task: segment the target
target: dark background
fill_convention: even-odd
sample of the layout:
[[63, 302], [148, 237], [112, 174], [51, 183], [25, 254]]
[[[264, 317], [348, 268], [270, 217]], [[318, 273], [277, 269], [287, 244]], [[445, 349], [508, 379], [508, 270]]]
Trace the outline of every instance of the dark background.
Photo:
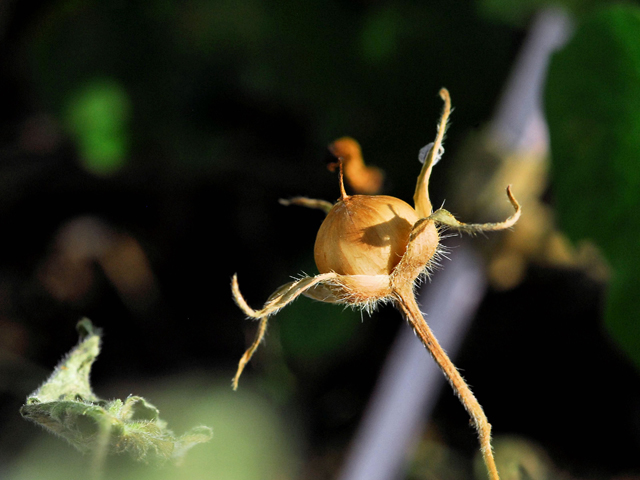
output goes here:
[[[302, 272], [315, 274], [311, 249], [323, 213], [278, 204], [278, 199], [300, 195], [331, 200], [338, 197], [337, 177], [325, 168], [327, 143], [346, 134], [361, 142], [366, 160], [386, 171], [385, 193], [410, 202], [419, 168], [416, 152], [433, 138], [441, 106], [438, 89], [448, 87], [455, 109], [447, 139], [447, 155], [455, 156], [458, 144], [488, 121], [525, 36], [531, 17], [527, 8], [509, 17], [491, 2], [286, 1], [274, 3], [251, 0], [191, 2], [5, 2], [0, 11], [0, 81], [2, 86], [0, 145], [0, 462], [9, 469], [24, 455], [39, 430], [18, 417], [18, 407], [76, 341], [75, 323], [85, 315], [105, 331], [105, 347], [91, 377], [97, 392], [107, 398], [145, 393], [164, 378], [196, 374], [228, 388], [237, 363], [254, 331], [231, 299], [229, 281], [236, 271], [248, 303], [257, 308], [275, 288]], [[587, 479], [639, 474], [640, 421], [638, 373], [600, 331], [604, 286], [576, 270], [533, 266], [516, 289], [489, 292], [456, 360], [486, 410], [496, 435], [516, 434], [539, 444], [563, 474]], [[370, 317], [302, 299], [273, 319], [268, 338], [240, 382], [295, 425], [303, 446], [297, 454], [300, 478], [334, 478], [401, 319], [396, 310], [386, 307]], [[154, 277], [126, 290], [140, 263], [122, 264], [111, 276], [104, 271], [105, 256], [86, 254], [73, 261], [61, 254], [56, 238], [64, 224], [87, 217], [96, 242], [129, 239], [140, 247]], [[121, 152], [100, 164], [79, 148], [87, 135], [71, 112], [75, 101], [89, 90], [98, 98], [116, 98], [122, 109], [105, 113], [114, 123], [105, 135]], [[468, 473], [478, 443], [456, 398], [446, 388], [432, 418], [438, 441], [460, 455]], [[452, 210], [451, 173], [445, 160], [435, 170], [431, 190], [435, 205], [446, 197]], [[67, 294], [53, 294], [52, 282]]]

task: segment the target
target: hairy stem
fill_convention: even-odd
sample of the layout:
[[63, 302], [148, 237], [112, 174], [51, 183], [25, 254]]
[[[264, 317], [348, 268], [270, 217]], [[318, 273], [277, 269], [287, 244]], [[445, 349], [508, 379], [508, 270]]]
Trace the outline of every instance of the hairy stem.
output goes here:
[[396, 304], [441, 369], [465, 408], [469, 414], [478, 433], [482, 455], [491, 480], [500, 480], [495, 462], [491, 445], [491, 427], [483, 410], [464, 379], [438, 342], [422, 315], [417, 304], [412, 290], [410, 288], [402, 291], [395, 291]]

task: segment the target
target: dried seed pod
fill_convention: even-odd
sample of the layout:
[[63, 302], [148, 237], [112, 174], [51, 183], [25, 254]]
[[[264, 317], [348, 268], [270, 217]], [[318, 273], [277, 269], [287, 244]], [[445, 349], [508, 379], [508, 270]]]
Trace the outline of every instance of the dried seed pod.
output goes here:
[[343, 275], [390, 275], [405, 253], [411, 231], [418, 218], [414, 209], [404, 201], [390, 196], [377, 196], [353, 195], [342, 199], [332, 208], [319, 229], [314, 249], [315, 262], [320, 273], [334, 272]]

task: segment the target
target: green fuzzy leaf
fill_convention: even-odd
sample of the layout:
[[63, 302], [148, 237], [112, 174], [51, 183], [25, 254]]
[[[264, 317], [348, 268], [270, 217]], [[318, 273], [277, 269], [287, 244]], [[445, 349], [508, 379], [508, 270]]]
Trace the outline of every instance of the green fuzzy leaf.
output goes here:
[[546, 104], [552, 151], [552, 180], [560, 225], [573, 241], [589, 239], [599, 246], [613, 270], [605, 313], [605, 321], [608, 331], [635, 363], [640, 368], [640, 324], [637, 320], [640, 309], [640, 215], [638, 207], [640, 201], [640, 8], [633, 5], [616, 5], [602, 9], [579, 25], [570, 43], [553, 57], [550, 68], [546, 96]]
[[36, 423], [66, 440], [83, 453], [93, 453], [97, 459], [102, 459], [106, 453], [129, 453], [135, 460], [161, 462], [171, 460], [178, 463], [189, 448], [213, 438], [209, 427], [197, 427], [177, 438], [159, 417], [159, 410], [142, 397], [130, 396], [124, 402], [118, 399], [107, 401], [98, 398], [92, 391], [89, 380], [91, 367], [100, 351], [100, 331], [94, 327], [89, 320], [84, 319], [78, 325], [82, 340], [61, 362], [55, 369], [51, 377], [38, 389], [27, 398], [27, 403], [19, 410], [23, 417]]

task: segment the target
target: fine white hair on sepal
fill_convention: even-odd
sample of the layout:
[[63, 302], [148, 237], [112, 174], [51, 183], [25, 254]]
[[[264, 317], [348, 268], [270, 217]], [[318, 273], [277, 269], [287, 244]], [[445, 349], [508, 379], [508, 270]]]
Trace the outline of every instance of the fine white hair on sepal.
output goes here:
[[[420, 149], [418, 158], [421, 164], [425, 164], [424, 163], [426, 159], [433, 147], [434, 143], [435, 142], [431, 142]], [[441, 145], [435, 157], [432, 165], [436, 165], [442, 157], [444, 153], [444, 147]]]

